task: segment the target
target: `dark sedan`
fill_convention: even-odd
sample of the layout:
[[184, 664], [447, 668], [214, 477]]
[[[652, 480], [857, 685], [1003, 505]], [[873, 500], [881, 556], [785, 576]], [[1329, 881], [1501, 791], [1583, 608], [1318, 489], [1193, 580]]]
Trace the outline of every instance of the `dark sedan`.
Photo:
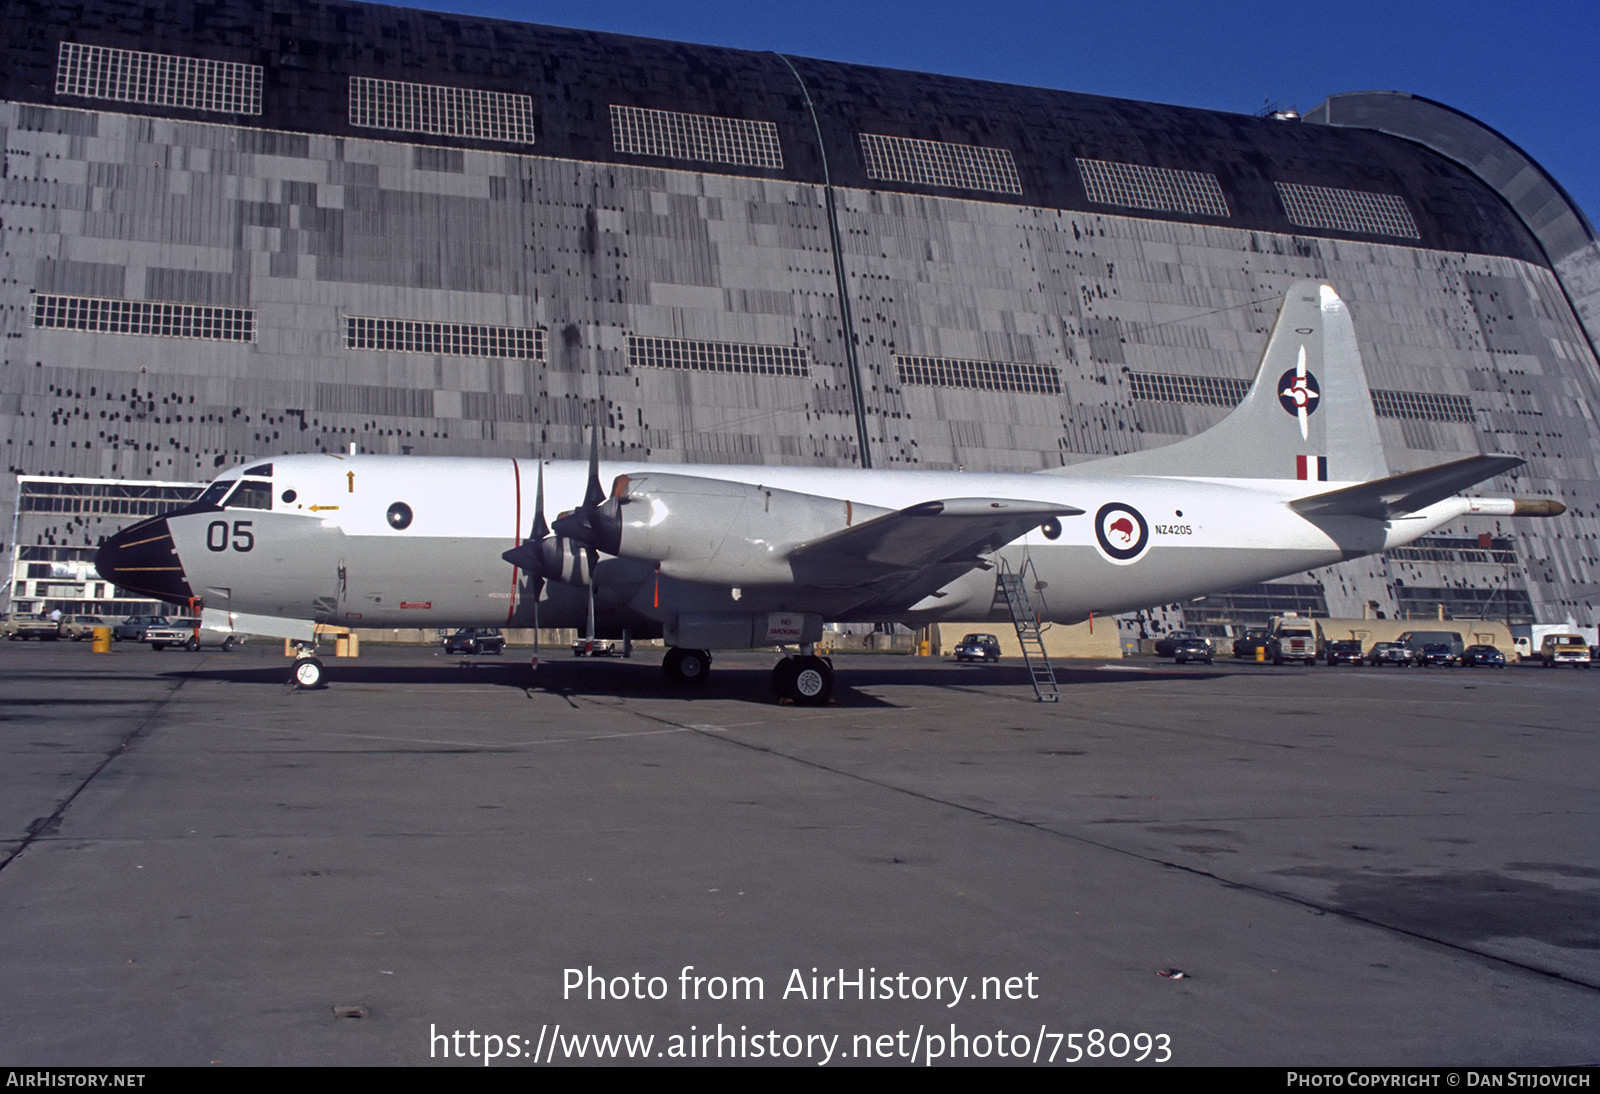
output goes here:
[[1206, 639], [1192, 636], [1175, 640], [1172, 647], [1175, 663], [1182, 664], [1192, 660], [1211, 664], [1214, 656], [1212, 648]]
[[444, 640], [443, 649], [446, 654], [502, 654], [506, 640], [498, 628], [464, 628], [454, 632]]
[[1256, 659], [1264, 654], [1267, 644], [1267, 632], [1263, 630], [1247, 630], [1244, 635], [1234, 640], [1232, 644], [1232, 656], [1236, 658], [1245, 658]]
[[1415, 654], [1415, 662], [1418, 666], [1427, 667], [1435, 665], [1449, 666], [1456, 664], [1456, 659], [1453, 649], [1449, 644], [1441, 643], [1429, 643], [1420, 647]]
[[1478, 644], [1467, 647], [1460, 656], [1460, 663], [1464, 666], [1471, 666], [1484, 665], [1496, 667], [1504, 667], [1507, 663], [1504, 654], [1492, 645]]
[[1175, 656], [1176, 648], [1181, 641], [1194, 639], [1198, 637], [1193, 631], [1180, 629], [1172, 631], [1155, 642], [1154, 649], [1156, 656], [1161, 657]]
[[1361, 643], [1357, 641], [1335, 641], [1327, 644], [1324, 651], [1325, 662], [1329, 666], [1340, 664], [1352, 664], [1359, 665], [1363, 663], [1364, 659]]

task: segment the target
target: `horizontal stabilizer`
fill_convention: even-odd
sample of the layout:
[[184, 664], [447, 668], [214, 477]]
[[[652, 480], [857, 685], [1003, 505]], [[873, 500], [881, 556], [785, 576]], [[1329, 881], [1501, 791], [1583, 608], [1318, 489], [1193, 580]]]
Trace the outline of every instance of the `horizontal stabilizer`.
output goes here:
[[798, 582], [822, 586], [867, 583], [894, 575], [908, 575], [936, 566], [957, 564], [968, 570], [983, 556], [1052, 519], [1083, 514], [1081, 509], [1061, 504], [1030, 501], [968, 498], [926, 502], [893, 512], [800, 546], [791, 553], [790, 562]]
[[1525, 460], [1507, 456], [1475, 456], [1438, 466], [1381, 479], [1293, 501], [1290, 506], [1305, 516], [1329, 516], [1342, 515], [1386, 519], [1419, 511], [1468, 487], [1520, 466]]

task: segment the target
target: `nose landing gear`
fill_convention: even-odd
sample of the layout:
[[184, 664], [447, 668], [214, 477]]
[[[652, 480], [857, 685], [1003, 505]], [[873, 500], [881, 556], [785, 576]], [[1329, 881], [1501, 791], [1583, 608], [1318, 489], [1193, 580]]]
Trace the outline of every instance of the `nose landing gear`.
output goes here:
[[296, 658], [291, 669], [290, 685], [296, 688], [309, 690], [321, 687], [324, 673], [323, 663], [315, 656], [315, 645], [296, 642]]

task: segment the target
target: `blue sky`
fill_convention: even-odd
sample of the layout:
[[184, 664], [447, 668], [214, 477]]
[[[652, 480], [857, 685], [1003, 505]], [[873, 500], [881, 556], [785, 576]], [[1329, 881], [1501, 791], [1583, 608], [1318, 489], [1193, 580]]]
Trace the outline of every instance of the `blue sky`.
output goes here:
[[761, 50], [1248, 113], [1270, 101], [1309, 110], [1332, 92], [1375, 89], [1404, 90], [1443, 102], [1496, 129], [1530, 154], [1563, 185], [1593, 222], [1600, 219], [1600, 3], [1565, 0], [1434, 3], [1362, 0], [1319, 6], [1242, 0], [1218, 5], [1167, 0], [1040, 3], [1033, 0], [818, 0], [777, 4], [708, 0], [692, 3], [630, 0], [434, 0], [409, 5], [539, 23]]

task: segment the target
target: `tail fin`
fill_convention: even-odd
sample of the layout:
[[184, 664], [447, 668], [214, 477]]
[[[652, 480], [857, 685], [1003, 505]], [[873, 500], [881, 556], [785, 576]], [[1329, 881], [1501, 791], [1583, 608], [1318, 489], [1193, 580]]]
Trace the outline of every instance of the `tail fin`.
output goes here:
[[1115, 472], [1119, 474], [1360, 482], [1389, 476], [1372, 402], [1349, 311], [1330, 284], [1307, 280], [1294, 283], [1286, 294], [1253, 383], [1244, 400], [1222, 421], [1203, 433], [1167, 446], [1059, 469], [1063, 474]]

